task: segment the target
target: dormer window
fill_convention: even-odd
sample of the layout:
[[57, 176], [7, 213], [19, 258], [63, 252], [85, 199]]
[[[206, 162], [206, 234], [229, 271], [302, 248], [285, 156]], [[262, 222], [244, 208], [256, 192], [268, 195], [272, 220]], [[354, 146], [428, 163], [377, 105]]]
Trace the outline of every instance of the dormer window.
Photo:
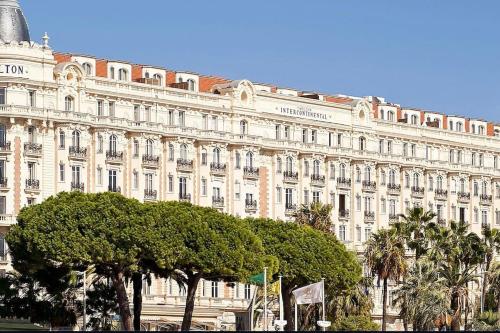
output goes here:
[[110, 69], [109, 78], [114, 80], [115, 78], [115, 69], [114, 67], [110, 67]]
[[188, 79], [187, 82], [188, 86], [188, 90], [191, 91], [195, 91], [196, 87], [195, 81], [192, 79]]
[[478, 134], [480, 135], [484, 135], [485, 130], [484, 126], [480, 125], [479, 127], [478, 125]]
[[153, 77], [158, 83], [158, 85], [162, 85], [163, 83], [162, 76], [159, 74], [154, 74]]
[[394, 113], [393, 111], [389, 111], [387, 114], [387, 120], [390, 121], [394, 121]]
[[82, 66], [86, 75], [91, 76], [93, 73], [92, 69], [92, 65], [89, 63], [87, 62], [82, 65]]
[[412, 115], [411, 118], [411, 124], [413, 125], [417, 125], [418, 123], [418, 119], [417, 115]]
[[128, 79], [128, 71], [125, 69], [121, 68], [118, 73], [118, 80], [123, 81], [127, 81]]
[[461, 122], [457, 122], [456, 125], [456, 131], [461, 132], [463, 131], [463, 124]]

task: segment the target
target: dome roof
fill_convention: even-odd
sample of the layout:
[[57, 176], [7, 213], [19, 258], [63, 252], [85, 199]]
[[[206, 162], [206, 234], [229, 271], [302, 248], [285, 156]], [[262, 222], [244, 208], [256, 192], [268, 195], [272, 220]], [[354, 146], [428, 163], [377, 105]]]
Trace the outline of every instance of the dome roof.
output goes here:
[[28, 27], [20, 6], [18, 0], [0, 0], [0, 40], [7, 42], [15, 42], [30, 41], [30, 39]]

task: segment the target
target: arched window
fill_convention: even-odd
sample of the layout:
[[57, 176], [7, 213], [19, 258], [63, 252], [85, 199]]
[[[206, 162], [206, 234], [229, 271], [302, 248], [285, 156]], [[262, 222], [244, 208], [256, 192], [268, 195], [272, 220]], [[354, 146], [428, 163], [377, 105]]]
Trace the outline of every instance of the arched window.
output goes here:
[[277, 173], [281, 173], [282, 171], [282, 160], [279, 156], [277, 159]]
[[356, 182], [359, 182], [357, 183], [361, 182], [361, 171], [359, 167], [356, 167]]
[[92, 66], [91, 64], [86, 62], [82, 66], [86, 75], [91, 76], [92, 74]]
[[72, 146], [78, 148], [80, 147], [80, 132], [78, 130], [74, 130], [72, 133]]
[[180, 158], [183, 160], [187, 160], [188, 148], [186, 144], [182, 144], [180, 147]]
[[371, 168], [367, 166], [366, 165], [364, 172], [364, 178], [366, 182], [371, 182]]
[[246, 167], [249, 168], [253, 168], [253, 153], [251, 152], [247, 152], [246, 157]]
[[150, 78], [150, 76], [149, 72], [146, 72], [145, 74], [145, 78], [148, 79]]
[[485, 126], [481, 125], [479, 126], [478, 127], [478, 134], [480, 135], [484, 135], [485, 129], [484, 131], [484, 127]]
[[313, 175], [318, 176], [320, 175], [320, 161], [318, 160], [314, 160], [313, 165]]
[[195, 91], [196, 89], [196, 85], [194, 80], [192, 79], [188, 79], [187, 82], [188, 86], [188, 90], [191, 91]]
[[387, 118], [387, 120], [392, 121], [394, 121], [394, 111], [388, 111]]
[[246, 135], [248, 130], [248, 123], [246, 121], [242, 120], [240, 123], [240, 134], [242, 135]]
[[413, 186], [416, 188], [420, 187], [420, 175], [418, 173], [414, 173], [413, 176]]
[[220, 149], [218, 148], [214, 148], [213, 153], [213, 163], [218, 164], [220, 164]]
[[293, 158], [289, 156], [289, 157], [286, 158], [286, 171], [289, 172], [293, 172]]
[[146, 142], [146, 154], [147, 156], [151, 156], [153, 155], [153, 151], [154, 143], [152, 139], [148, 139]]
[[339, 173], [339, 178], [343, 180], [344, 179], [346, 179], [346, 165], [344, 164], [340, 164]]
[[359, 140], [359, 149], [360, 151], [364, 151], [366, 148], [366, 138], [364, 137], [360, 137]]
[[411, 124], [413, 125], [417, 125], [418, 123], [418, 119], [417, 115], [412, 115], [411, 118]]
[[65, 111], [71, 112], [69, 111], [74, 111], [74, 98], [71, 96], [66, 96], [65, 99]]
[[158, 74], [154, 74], [153, 76], [153, 80], [154, 78], [157, 82], [157, 84], [161, 86], [163, 83], [163, 79], [162, 75]]
[[109, 149], [110, 153], [116, 153], [117, 147], [117, 139], [116, 135], [111, 135], [109, 138]]
[[60, 149], [64, 149], [65, 147], [65, 132], [61, 129], [59, 132], [59, 147]]
[[437, 185], [436, 185], [438, 190], [442, 190], [443, 186], [443, 178], [442, 176], [438, 176], [437, 179]]
[[463, 124], [461, 122], [457, 122], [456, 125], [456, 131], [461, 132], [463, 131]]
[[391, 169], [389, 172], [389, 184], [394, 185], [396, 184], [396, 175], [395, 170]]
[[120, 70], [119, 68], [118, 76], [118, 80], [123, 81], [127, 81], [128, 79], [128, 71], [126, 69], [122, 68]]

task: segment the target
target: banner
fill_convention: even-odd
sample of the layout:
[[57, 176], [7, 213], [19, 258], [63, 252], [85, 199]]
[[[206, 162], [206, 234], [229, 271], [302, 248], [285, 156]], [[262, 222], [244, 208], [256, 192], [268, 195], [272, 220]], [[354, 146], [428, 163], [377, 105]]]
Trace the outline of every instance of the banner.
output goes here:
[[294, 290], [293, 293], [295, 297], [296, 304], [302, 305], [303, 304], [307, 304], [322, 303], [324, 295], [323, 294], [323, 281], [313, 284]]

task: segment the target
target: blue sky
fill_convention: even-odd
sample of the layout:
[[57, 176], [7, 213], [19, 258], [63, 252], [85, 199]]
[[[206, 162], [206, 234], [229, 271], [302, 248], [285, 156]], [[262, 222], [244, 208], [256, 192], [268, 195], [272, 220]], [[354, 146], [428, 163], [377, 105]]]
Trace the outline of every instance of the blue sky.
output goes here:
[[308, 0], [253, 0], [249, 1], [207, 0], [174, 1], [164, 0], [86, 0], [82, 2], [62, 0], [20, 0], [29, 23], [32, 39], [39, 41], [45, 30], [50, 34], [52, 47], [57, 50], [95, 55], [99, 57], [124, 60], [239, 79], [246, 78], [256, 82], [264, 82], [299, 89], [359, 96], [370, 95], [382, 96], [393, 102], [451, 114], [465, 115], [500, 122], [500, 105], [497, 97], [500, 90], [500, 20], [496, 17], [500, 11], [500, 1], [490, 0], [475, 1], [439, 0], [398, 1], [394, 0]]

